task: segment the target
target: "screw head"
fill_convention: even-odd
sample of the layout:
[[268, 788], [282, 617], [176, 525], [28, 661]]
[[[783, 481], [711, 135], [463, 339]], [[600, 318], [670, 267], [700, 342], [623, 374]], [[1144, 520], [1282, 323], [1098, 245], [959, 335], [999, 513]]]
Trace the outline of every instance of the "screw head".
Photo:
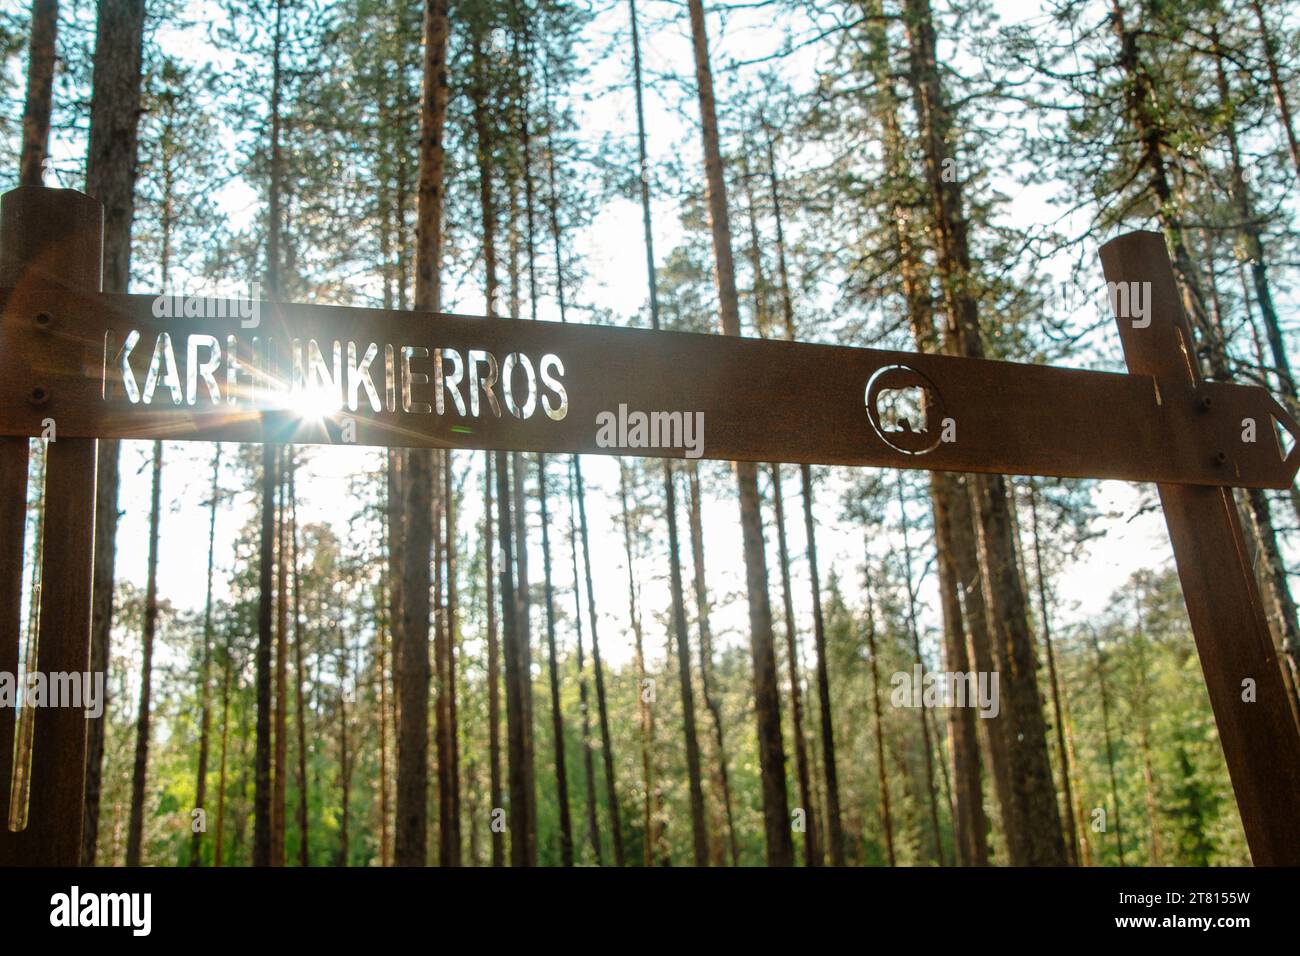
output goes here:
[[34, 386], [29, 393], [29, 401], [34, 405], [43, 405], [48, 401], [49, 395], [47, 389], [42, 386]]
[[34, 317], [34, 321], [37, 327], [42, 328], [48, 328], [51, 323], [52, 318], [48, 312], [39, 312]]

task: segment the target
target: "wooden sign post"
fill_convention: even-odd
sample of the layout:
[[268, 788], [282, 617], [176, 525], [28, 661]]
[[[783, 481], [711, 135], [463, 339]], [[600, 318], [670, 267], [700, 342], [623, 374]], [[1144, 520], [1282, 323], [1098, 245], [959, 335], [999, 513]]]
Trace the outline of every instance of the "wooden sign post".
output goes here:
[[[38, 615], [36, 669], [45, 674], [88, 672], [97, 448], [95, 439], [70, 437], [49, 443], [46, 462], [44, 524], [39, 601], [30, 613]], [[80, 861], [87, 723], [81, 708], [35, 708], [26, 792], [25, 826], [15, 832], [10, 829], [15, 710], [0, 707], [0, 861], [31, 865], [75, 865]], [[101, 283], [103, 214], [100, 204], [75, 191], [22, 186], [0, 197], [0, 282], [36, 296], [39, 289], [65, 288], [98, 292]], [[6, 479], [0, 490], [0, 670], [16, 673], [18, 666], [29, 436], [7, 435], [0, 440], [0, 472]], [[33, 393], [30, 398], [38, 404], [46, 397]], [[0, 354], [9, 350], [0, 337]]]
[[[1231, 488], [1162, 482], [1158, 488], [1186, 604], [1222, 746], [1252, 857], [1260, 865], [1296, 865], [1300, 860], [1300, 743]], [[1249, 427], [1246, 419], [1215, 405], [1200, 375], [1193, 338], [1180, 301], [1162, 234], [1140, 231], [1117, 238], [1100, 249], [1106, 280], [1113, 282], [1151, 282], [1151, 325], [1142, 329], [1120, 319], [1119, 328], [1128, 367], [1133, 374], [1152, 377], [1161, 392], [1174, 391], [1187, 410], [1207, 421], [1218, 419], [1238, 430], [1237, 441]], [[1212, 451], [1216, 463], [1229, 453], [1226, 448]], [[1268, 443], [1275, 439], [1270, 421]]]
[[[788, 462], [1154, 481], [1159, 486], [1196, 640], [1251, 853], [1260, 864], [1300, 863], [1300, 744], [1244, 544], [1231, 488], [1287, 488], [1300, 468], [1300, 448], [1284, 453], [1277, 429], [1300, 438], [1300, 428], [1264, 389], [1200, 380], [1161, 236], [1137, 232], [1104, 246], [1102, 257], [1111, 290], [1146, 298], [1140, 321], [1118, 316], [1131, 375], [1125, 375], [922, 354], [714, 336], [382, 310], [98, 292], [98, 206], [80, 194], [27, 187], [5, 194], [0, 221], [0, 474], [10, 478], [0, 493], [0, 670], [17, 663], [27, 443], [53, 421], [58, 437], [50, 446], [39, 667], [87, 669], [95, 438], [360, 444]], [[0, 828], [0, 861], [76, 863], [79, 854], [85, 729], [79, 710], [37, 719], [29, 823], [21, 833]], [[14, 714], [0, 711], [0, 765], [7, 770]]]

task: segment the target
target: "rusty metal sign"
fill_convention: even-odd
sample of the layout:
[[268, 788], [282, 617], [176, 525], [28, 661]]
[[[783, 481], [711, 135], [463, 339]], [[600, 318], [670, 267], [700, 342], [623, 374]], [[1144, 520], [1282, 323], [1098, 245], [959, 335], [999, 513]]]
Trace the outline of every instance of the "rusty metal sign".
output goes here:
[[1219, 383], [1172, 386], [1149, 377], [901, 352], [705, 335], [383, 310], [165, 296], [130, 296], [20, 288], [0, 290], [0, 435], [37, 437], [52, 423], [59, 437], [286, 442], [515, 450], [810, 463], [1137, 480], [1240, 487], [1287, 487], [1300, 467], [1300, 452], [1289, 448], [1300, 428], [1264, 389]]

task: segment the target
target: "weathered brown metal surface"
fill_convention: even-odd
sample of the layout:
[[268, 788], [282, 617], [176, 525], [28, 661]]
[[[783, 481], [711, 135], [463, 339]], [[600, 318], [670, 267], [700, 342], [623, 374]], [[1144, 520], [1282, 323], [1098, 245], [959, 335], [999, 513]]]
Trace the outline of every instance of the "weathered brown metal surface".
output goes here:
[[[1293, 719], [1231, 489], [1161, 483], [1159, 489], [1184, 596], [1220, 738], [1252, 858], [1257, 865], [1300, 865], [1300, 734]], [[1124, 235], [1100, 250], [1107, 280], [1115, 282], [1142, 281], [1152, 282], [1151, 326], [1139, 329], [1124, 321], [1119, 322], [1127, 363], [1134, 373], [1155, 376], [1162, 390], [1200, 384], [1199, 370], [1186, 357], [1195, 353], [1161, 234], [1147, 232]], [[1207, 425], [1228, 413], [1216, 406], [1206, 410]]]
[[[89, 295], [22, 288], [0, 291], [0, 435], [38, 435], [43, 418], [54, 418], [61, 436], [335, 443], [354, 437], [356, 444], [479, 448], [682, 457], [683, 449], [598, 445], [598, 413], [703, 412], [703, 457], [728, 460], [779, 461], [1284, 488], [1300, 467], [1300, 450], [1284, 460], [1273, 432], [1274, 418], [1294, 435], [1299, 428], [1264, 389], [1217, 383], [1164, 382], [1159, 392], [1150, 377], [877, 350], [675, 333], [319, 306], [260, 304], [260, 326], [243, 329], [239, 319], [155, 318], [152, 296]], [[513, 416], [503, 402], [497, 418], [481, 386], [479, 415], [472, 414], [466, 368], [457, 390], [467, 407], [462, 415], [444, 387], [444, 413], [403, 410], [402, 346], [453, 351], [466, 366], [470, 349], [484, 350], [501, 363], [509, 353], [524, 353], [538, 376], [543, 355], [558, 357], [569, 408], [558, 422], [546, 414], [541, 399], [559, 400], [539, 381], [537, 403], [526, 420]], [[330, 377], [336, 341], [346, 370], [351, 342], [359, 360], [372, 342], [378, 354], [370, 369], [382, 410], [375, 412], [359, 384], [357, 412], [344, 408], [324, 418], [271, 408], [247, 395], [254, 338], [274, 341], [285, 357], [278, 379], [290, 379], [289, 343], [316, 341]], [[918, 385], [931, 387], [931, 421], [882, 436], [873, 407], [877, 391]], [[160, 332], [171, 338], [182, 402], [160, 381], [149, 404], [129, 402], [118, 352], [132, 330], [141, 337], [125, 360], [141, 398]], [[222, 354], [213, 374], [222, 401], [215, 405], [203, 377], [187, 368], [189, 335], [214, 335]], [[419, 354], [410, 360], [412, 409], [435, 403], [434, 360]], [[241, 366], [235, 378], [238, 403], [230, 406], [226, 379], [229, 336], [234, 336]], [[393, 411], [385, 383], [385, 346], [394, 349]], [[1261, 441], [1242, 443], [1242, 419], [1255, 419]], [[515, 369], [517, 404], [522, 405], [526, 373]], [[197, 366], [212, 354], [200, 345], [194, 353]]]
[[[61, 433], [47, 448], [43, 546], [36, 669], [46, 675], [88, 673], [97, 441]], [[8, 813], [0, 822], [0, 864], [74, 866], [80, 859], [87, 721], [83, 707], [36, 707], [26, 828], [13, 832], [8, 829]], [[0, 205], [0, 277], [20, 276], [28, 295], [39, 287], [62, 285], [98, 291], [101, 279], [102, 211], [99, 203], [75, 191], [25, 187], [6, 193]], [[3, 573], [0, 612], [7, 631], [0, 634], [0, 666], [16, 665], [17, 647], [6, 628], [18, 619], [21, 595], [13, 590], [12, 550], [17, 549], [19, 590], [21, 586], [22, 525], [10, 510], [26, 501], [25, 484], [0, 488], [0, 496], [14, 499], [4, 503], [0, 525]], [[19, 454], [7, 446], [2, 450], [11, 460], [0, 460], [0, 472], [17, 474]], [[12, 740], [12, 730], [0, 734], [0, 745]], [[2, 750], [0, 760], [8, 764], [13, 750]], [[24, 447], [21, 468], [27, 471]]]

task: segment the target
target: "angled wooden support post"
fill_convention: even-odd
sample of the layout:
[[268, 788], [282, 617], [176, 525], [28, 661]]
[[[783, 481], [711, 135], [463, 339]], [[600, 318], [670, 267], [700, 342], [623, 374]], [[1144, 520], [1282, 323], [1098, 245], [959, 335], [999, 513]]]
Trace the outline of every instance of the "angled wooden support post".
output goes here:
[[[54, 433], [47, 447], [41, 589], [34, 613], [38, 614], [36, 667], [42, 674], [88, 674], [97, 440], [58, 437], [60, 407], [58, 389], [37, 385], [32, 388], [27, 400], [48, 410]], [[49, 313], [38, 306], [40, 289], [101, 290], [103, 207], [91, 198], [73, 190], [21, 187], [0, 196], [0, 284], [15, 288], [15, 309], [22, 310], [28, 298], [31, 323], [48, 335], [63, 335], [74, 317]], [[14, 724], [14, 712], [0, 713], [0, 810], [0, 864], [74, 866], [80, 861], [87, 724], [84, 706], [35, 707], [25, 827], [10, 829]], [[0, 668], [17, 669], [28, 440], [24, 439], [4, 439], [0, 453], [0, 567]], [[39, 377], [38, 356], [28, 357]]]
[[[1252, 858], [1257, 865], [1300, 865], [1300, 734], [1289, 707], [1277, 657], [1248, 553], [1232, 488], [1161, 483], [1158, 487], [1188, 612], [1220, 738]], [[1110, 241], [1100, 253], [1130, 373], [1153, 376], [1155, 389], [1165, 391], [1165, 402], [1194, 401], [1209, 423], [1220, 411], [1202, 394], [1187, 392], [1187, 384], [1202, 387], [1194, 340], [1182, 306], [1162, 234], [1138, 231]], [[1256, 441], [1276, 442], [1273, 421], [1255, 422]], [[1236, 450], [1227, 446], [1215, 454], [1221, 468], [1232, 468]], [[1233, 428], [1245, 432], [1246, 422], [1232, 422]]]

